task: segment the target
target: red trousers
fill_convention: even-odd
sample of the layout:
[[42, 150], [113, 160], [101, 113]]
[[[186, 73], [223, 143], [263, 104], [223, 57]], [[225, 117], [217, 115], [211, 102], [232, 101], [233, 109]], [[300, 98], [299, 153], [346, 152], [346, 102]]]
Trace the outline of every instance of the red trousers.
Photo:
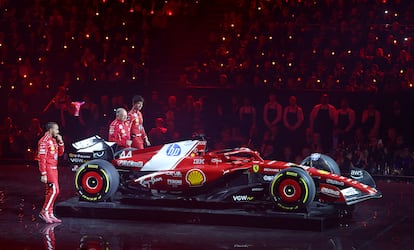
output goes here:
[[131, 147], [139, 149], [144, 149], [144, 141], [142, 137], [141, 136], [137, 136], [133, 138], [132, 139], [132, 143]]
[[43, 207], [43, 211], [48, 212], [46, 213], [52, 214], [53, 212], [54, 204], [57, 197], [60, 191], [58, 181], [58, 172], [57, 168], [55, 169], [48, 168], [47, 171], [47, 183], [45, 184], [46, 188], [45, 197], [45, 201]]

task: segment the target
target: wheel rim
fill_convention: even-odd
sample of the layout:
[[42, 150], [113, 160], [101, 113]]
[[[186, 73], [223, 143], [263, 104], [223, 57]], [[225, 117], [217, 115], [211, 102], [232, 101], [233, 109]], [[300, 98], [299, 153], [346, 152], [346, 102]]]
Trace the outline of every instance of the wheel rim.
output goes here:
[[92, 171], [85, 173], [85, 174], [82, 178], [82, 185], [85, 191], [91, 194], [96, 194], [100, 192], [102, 190], [103, 186], [103, 178], [97, 172], [93, 172]]
[[280, 195], [281, 200], [285, 202], [295, 202], [299, 200], [301, 196], [302, 193], [300, 184], [296, 181], [292, 179], [285, 179], [280, 182], [279, 188], [278, 192]]

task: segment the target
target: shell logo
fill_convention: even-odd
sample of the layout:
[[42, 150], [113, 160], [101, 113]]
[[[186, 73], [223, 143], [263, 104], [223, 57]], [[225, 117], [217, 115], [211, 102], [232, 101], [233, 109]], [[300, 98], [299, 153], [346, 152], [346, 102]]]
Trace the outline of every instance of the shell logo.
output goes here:
[[205, 175], [201, 170], [197, 169], [191, 169], [193, 170], [189, 170], [186, 175], [186, 182], [191, 186], [201, 186], [205, 183], [206, 179]]

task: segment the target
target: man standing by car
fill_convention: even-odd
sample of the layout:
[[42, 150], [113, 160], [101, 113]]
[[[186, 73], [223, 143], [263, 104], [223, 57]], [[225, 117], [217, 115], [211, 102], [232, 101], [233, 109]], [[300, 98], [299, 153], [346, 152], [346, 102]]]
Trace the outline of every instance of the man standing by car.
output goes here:
[[55, 200], [59, 193], [58, 174], [57, 166], [58, 164], [58, 157], [63, 155], [64, 151], [64, 143], [62, 137], [59, 133], [59, 127], [57, 123], [53, 122], [49, 122], [46, 126], [46, 132], [43, 137], [39, 140], [38, 145], [38, 158], [39, 168], [41, 175], [41, 182], [45, 183], [46, 185], [45, 201], [42, 209], [39, 215], [39, 217], [47, 223], [59, 223], [62, 221], [55, 217], [53, 209]]
[[111, 142], [116, 142], [119, 147], [130, 147], [132, 142], [130, 138], [130, 124], [128, 120], [127, 119], [127, 111], [123, 108], [118, 108], [116, 111], [116, 119], [110, 124], [109, 129], [109, 136], [108, 140]]
[[329, 103], [329, 97], [326, 93], [321, 96], [320, 103], [315, 105], [312, 110], [310, 114], [310, 130], [314, 137], [320, 138], [320, 143], [324, 152], [329, 152], [332, 150], [334, 121], [336, 120], [336, 114], [337, 112], [335, 107]]
[[141, 112], [142, 106], [143, 108], [144, 101], [143, 97], [139, 95], [137, 95], [133, 97], [132, 102], [133, 108], [129, 111], [128, 116], [128, 120], [130, 121], [131, 125], [131, 131], [132, 147], [139, 149], [143, 149], [144, 147], [144, 141], [146, 146], [150, 146], [151, 145], [143, 125], [143, 117]]

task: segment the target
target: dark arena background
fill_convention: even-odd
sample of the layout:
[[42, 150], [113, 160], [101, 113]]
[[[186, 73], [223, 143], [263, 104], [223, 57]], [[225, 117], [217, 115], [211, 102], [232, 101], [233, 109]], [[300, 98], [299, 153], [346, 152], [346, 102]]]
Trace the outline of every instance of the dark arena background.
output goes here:
[[[414, 136], [414, 17], [414, 1], [364, 0], [170, 0], [166, 1], [154, 0], [0, 0], [0, 228], [0, 249], [38, 249], [52, 247], [59, 249], [229, 249], [237, 248], [268, 249], [412, 249], [413, 214]], [[47, 226], [37, 217], [44, 197], [36, 160], [37, 142], [43, 135], [47, 121], [57, 121], [69, 153], [71, 143], [95, 135], [107, 139], [109, 123], [115, 119], [115, 109], [122, 107], [130, 109], [133, 95], [142, 95], [145, 100], [143, 109], [144, 125], [153, 146], [203, 135], [208, 141], [208, 150], [246, 146], [259, 152], [264, 159], [273, 159], [299, 163], [312, 152], [323, 152], [336, 160], [342, 172], [347, 173], [351, 167], [363, 168], [373, 175], [384, 198], [366, 202], [356, 207], [353, 218], [321, 232], [301, 231], [300, 223], [293, 229], [268, 228], [219, 225], [201, 225], [195, 222], [175, 223], [63, 217], [64, 222], [56, 227]], [[67, 153], [60, 160], [61, 201], [76, 196]], [[320, 103], [330, 108], [327, 118], [317, 115]]]

